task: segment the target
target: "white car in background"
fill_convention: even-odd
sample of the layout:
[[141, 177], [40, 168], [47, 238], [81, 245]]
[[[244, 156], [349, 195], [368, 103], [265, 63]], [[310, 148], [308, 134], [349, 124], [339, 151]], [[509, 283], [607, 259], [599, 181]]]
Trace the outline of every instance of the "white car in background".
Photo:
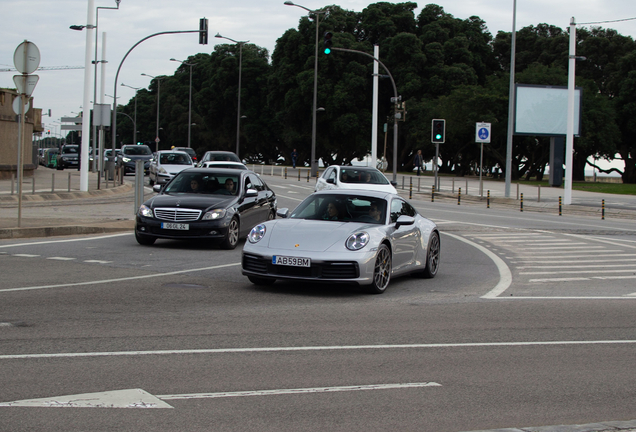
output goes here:
[[315, 191], [325, 190], [344, 189], [373, 190], [397, 194], [396, 186], [396, 182], [390, 182], [382, 172], [375, 168], [370, 167], [344, 166], [332, 165], [326, 169], [316, 182]]
[[164, 150], [155, 153], [150, 163], [148, 173], [150, 185], [167, 183], [173, 177], [185, 169], [193, 167], [193, 162], [191, 158], [185, 151]]
[[228, 161], [205, 161], [207, 162], [202, 162], [200, 166], [204, 168], [226, 168], [244, 170], [248, 170], [247, 166], [240, 162]]

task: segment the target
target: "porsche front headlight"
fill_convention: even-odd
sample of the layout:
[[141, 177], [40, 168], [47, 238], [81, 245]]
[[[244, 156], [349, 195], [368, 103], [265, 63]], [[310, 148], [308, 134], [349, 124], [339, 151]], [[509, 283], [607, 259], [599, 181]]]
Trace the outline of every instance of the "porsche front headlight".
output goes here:
[[264, 236], [266, 231], [266, 226], [263, 224], [259, 224], [254, 227], [250, 232], [247, 238], [250, 243], [256, 243], [261, 240]]
[[364, 232], [358, 232], [353, 234], [347, 239], [345, 244], [348, 249], [354, 251], [359, 250], [363, 248], [368, 244], [370, 237], [368, 233]]
[[226, 215], [226, 209], [215, 209], [205, 213], [202, 219], [203, 220], [218, 220], [223, 219]]

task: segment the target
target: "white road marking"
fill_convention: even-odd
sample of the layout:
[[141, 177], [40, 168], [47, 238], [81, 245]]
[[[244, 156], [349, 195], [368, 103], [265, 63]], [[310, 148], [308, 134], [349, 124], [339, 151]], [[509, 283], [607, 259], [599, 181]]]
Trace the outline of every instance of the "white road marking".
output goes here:
[[522, 260], [515, 262], [510, 262], [513, 264], [539, 264], [543, 263], [548, 264], [553, 264], [557, 262], [564, 264], [573, 263], [605, 263], [628, 262], [632, 262], [636, 261], [636, 259], [631, 258], [625, 259], [621, 259], [601, 260], [597, 259], [589, 260], [560, 260], [556, 257], [551, 260]]
[[212, 270], [221, 268], [241, 265], [241, 263], [233, 263], [231, 264], [227, 264], [201, 268], [193, 269], [189, 269], [171, 272], [146, 275], [120, 278], [103, 280], [98, 280], [82, 282], [51, 285], [11, 288], [5, 289], [0, 289], [0, 293], [4, 292], [19, 291], [23, 291], [45, 289], [66, 287], [79, 286], [103, 284], [133, 280], [161, 277], [200, 271]]
[[[542, 254], [542, 258], [553, 258], [557, 259], [562, 258], [589, 258], [590, 255], [598, 256], [599, 252], [595, 250], [587, 252], [587, 248], [586, 250], [580, 250], [577, 252], [585, 255], [564, 255], [560, 254], [556, 255]], [[619, 252], [625, 252], [622, 250], [603, 250], [603, 257], [618, 256], [636, 256], [636, 255], [632, 254], [615, 254], [614, 253]], [[536, 258], [537, 256], [536, 252], [531, 254], [518, 254], [514, 256], [505, 258], [512, 259], [522, 259], [526, 257]], [[611, 253], [615, 255], [607, 255], [609, 253]]]
[[500, 279], [497, 285], [493, 289], [480, 298], [495, 298], [505, 291], [512, 284], [512, 274], [509, 268], [504, 261], [491, 251], [490, 250], [467, 239], [453, 234], [442, 232], [444, 234], [466, 243], [474, 247], [482, 252], [490, 258], [494, 263], [499, 271]]
[[[582, 248], [579, 246], [567, 246], [545, 247], [535, 247], [538, 245], [534, 245], [529, 247], [524, 247], [524, 251], [548, 251], [563, 250], [578, 249]], [[588, 246], [584, 249], [591, 251], [605, 250], [605, 246]], [[567, 243], [571, 245], [573, 244], [575, 245], [578, 243]], [[586, 243], [581, 243], [584, 244]]]
[[105, 264], [112, 263], [112, 261], [96, 260], [85, 260], [82, 262], [89, 263], [96, 263]]
[[103, 236], [92, 237], [84, 238], [66, 239], [62, 240], [53, 240], [36, 242], [26, 243], [20, 243], [4, 245], [0, 245], [0, 248], [7, 248], [25, 246], [41, 245], [45, 244], [62, 243], [82, 241], [88, 241], [102, 239], [117, 237], [121, 236], [132, 235], [132, 232], [128, 232], [124, 233], [121, 233]]
[[[536, 266], [531, 266], [523, 265], [515, 267], [520, 270], [521, 269], [556, 269], [577, 268], [589, 268], [595, 266], [585, 265], [552, 265]], [[613, 267], [634, 267], [634, 264], [604, 264], [598, 266], [604, 268]], [[636, 271], [636, 267], [634, 270]]]
[[35, 257], [39, 257], [41, 255], [29, 254], [12, 254], [12, 256], [17, 257], [27, 257], [31, 258]]
[[63, 261], [68, 260], [74, 260], [77, 258], [69, 257], [48, 257], [45, 259], [54, 260], [59, 260]]
[[56, 407], [89, 408], [173, 408], [173, 407], [147, 392], [141, 389], [130, 389], [113, 391], [43, 398], [0, 403], [0, 407]]
[[571, 271], [567, 270], [561, 271], [527, 272], [520, 272], [519, 275], [530, 275], [537, 274], [535, 275], [546, 274], [570, 274], [593, 273], [597, 274], [604, 273], [617, 273], [634, 272], [634, 269], [614, 270], [600, 270], [581, 270]]
[[433, 382], [426, 382], [424, 383], [384, 384], [370, 385], [342, 386], [308, 388], [286, 389], [263, 390], [227, 392], [166, 395], [156, 395], [157, 398], [164, 400], [191, 399], [224, 398], [229, 397], [264, 396], [290, 394], [325, 393], [334, 392], [354, 391], [377, 390], [430, 387], [441, 387], [441, 384]]
[[129, 356], [174, 355], [230, 354], [317, 351], [339, 351], [362, 350], [402, 349], [469, 348], [510, 347], [549, 346], [604, 345], [613, 345], [636, 344], [636, 340], [576, 340], [574, 341], [536, 341], [514, 342], [486, 342], [464, 343], [397, 344], [377, 345], [314, 346], [282, 347], [262, 347], [195, 349], [169, 350], [141, 351], [93, 352], [24, 354], [10, 354], [0, 355], [0, 360], [34, 359], [69, 358], [116, 357]]

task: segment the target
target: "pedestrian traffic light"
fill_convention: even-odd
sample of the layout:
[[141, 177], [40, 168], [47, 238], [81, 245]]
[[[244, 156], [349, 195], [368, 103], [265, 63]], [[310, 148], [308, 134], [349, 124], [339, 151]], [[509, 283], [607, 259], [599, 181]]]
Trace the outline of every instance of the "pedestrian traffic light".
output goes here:
[[207, 45], [208, 43], [208, 19], [204, 18], [200, 18], [199, 39], [199, 44]]
[[431, 143], [445, 143], [445, 119], [432, 119], [432, 126]]
[[324, 53], [326, 54], [330, 54], [332, 45], [333, 45], [332, 39], [333, 35], [332, 33], [328, 31], [324, 33]]

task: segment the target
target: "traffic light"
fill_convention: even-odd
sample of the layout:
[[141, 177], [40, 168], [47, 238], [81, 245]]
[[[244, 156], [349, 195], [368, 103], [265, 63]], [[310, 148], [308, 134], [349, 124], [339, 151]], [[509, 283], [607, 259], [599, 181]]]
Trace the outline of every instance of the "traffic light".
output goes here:
[[445, 143], [445, 119], [432, 119], [432, 126], [431, 143]]
[[333, 35], [331, 32], [328, 31], [324, 33], [324, 53], [326, 54], [330, 54], [332, 45], [333, 45], [332, 39]]
[[204, 18], [200, 18], [199, 39], [199, 44], [207, 45], [208, 43], [208, 19]]

